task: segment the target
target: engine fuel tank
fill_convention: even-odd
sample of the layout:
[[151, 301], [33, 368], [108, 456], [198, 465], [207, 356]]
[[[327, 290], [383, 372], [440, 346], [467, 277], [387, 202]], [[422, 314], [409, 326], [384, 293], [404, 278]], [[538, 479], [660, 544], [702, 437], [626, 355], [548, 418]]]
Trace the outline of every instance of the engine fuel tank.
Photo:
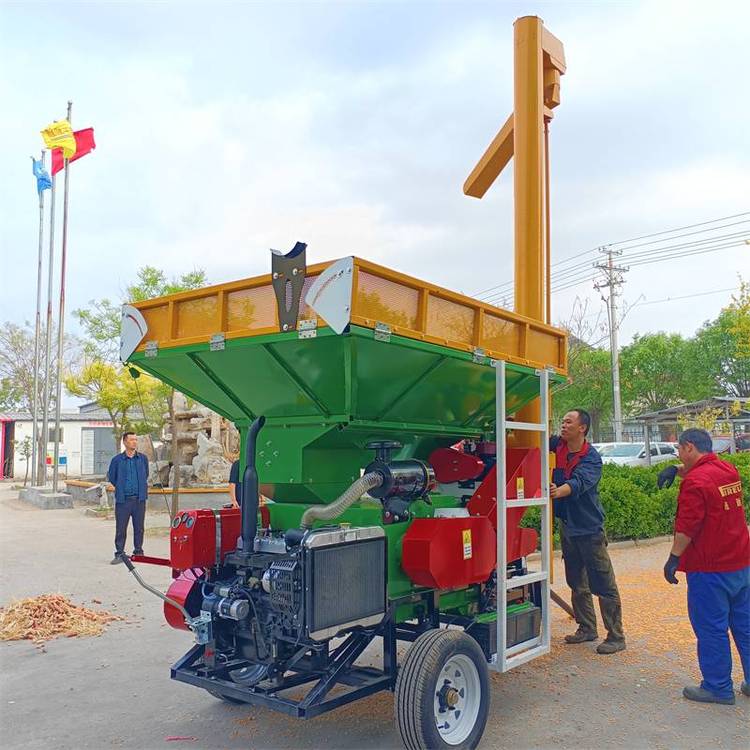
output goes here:
[[241, 512], [238, 508], [216, 510], [206, 509], [187, 510], [175, 517], [170, 533], [170, 559], [173, 569], [184, 570], [195, 567], [200, 568], [211, 567], [222, 562], [226, 554], [234, 550], [241, 532]]

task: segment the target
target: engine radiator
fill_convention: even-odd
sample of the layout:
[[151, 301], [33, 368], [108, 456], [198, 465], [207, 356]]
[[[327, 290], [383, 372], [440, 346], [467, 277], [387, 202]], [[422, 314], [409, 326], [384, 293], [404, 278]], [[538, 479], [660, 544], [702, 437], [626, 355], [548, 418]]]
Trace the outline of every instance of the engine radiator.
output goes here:
[[326, 639], [345, 629], [356, 626], [370, 626], [380, 623], [386, 611], [386, 539], [382, 527], [364, 527], [348, 529], [319, 529], [308, 534], [303, 543], [304, 549], [305, 624], [309, 636], [316, 640]]

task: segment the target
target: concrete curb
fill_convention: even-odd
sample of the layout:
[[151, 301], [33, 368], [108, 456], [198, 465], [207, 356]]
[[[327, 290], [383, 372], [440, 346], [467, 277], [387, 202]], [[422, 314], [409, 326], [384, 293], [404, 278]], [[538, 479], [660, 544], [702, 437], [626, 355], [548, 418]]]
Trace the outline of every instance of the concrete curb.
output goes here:
[[32, 487], [19, 490], [18, 499], [22, 501], [44, 510], [55, 509], [69, 509], [73, 508], [73, 501], [71, 496], [65, 493], [55, 493]]

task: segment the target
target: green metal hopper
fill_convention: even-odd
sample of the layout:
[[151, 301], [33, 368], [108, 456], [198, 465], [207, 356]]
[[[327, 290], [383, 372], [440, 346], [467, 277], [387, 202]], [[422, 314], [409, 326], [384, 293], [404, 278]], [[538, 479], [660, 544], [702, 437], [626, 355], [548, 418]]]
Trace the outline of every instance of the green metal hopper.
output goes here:
[[[288, 287], [279, 298], [273, 292], [274, 277], [265, 276], [126, 306], [126, 312], [148, 329], [125, 359], [236, 423], [242, 433], [257, 414], [267, 419], [258, 447], [258, 471], [266, 491], [277, 502], [319, 503], [331, 501], [354, 480], [373, 455], [365, 446], [372, 440], [396, 439], [404, 445], [399, 457], [426, 457], [435, 447], [450, 445], [463, 438], [478, 438], [494, 424], [495, 384], [494, 359], [506, 360], [509, 415], [539, 395], [535, 369], [550, 367], [555, 381], [564, 380], [565, 342], [564, 332], [360, 260], [348, 258], [304, 270], [295, 325], [280, 331], [288, 306]], [[329, 292], [338, 283], [335, 309], [314, 294], [322, 287]], [[346, 308], [344, 326], [337, 317]]]

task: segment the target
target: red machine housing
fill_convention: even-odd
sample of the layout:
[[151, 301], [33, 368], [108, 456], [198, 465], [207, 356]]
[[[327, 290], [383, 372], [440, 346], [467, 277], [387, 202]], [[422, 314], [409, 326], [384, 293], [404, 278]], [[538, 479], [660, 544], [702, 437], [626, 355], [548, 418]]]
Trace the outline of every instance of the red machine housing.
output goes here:
[[[508, 448], [506, 452], [506, 497], [511, 501], [517, 498], [522, 485], [524, 498], [541, 497], [541, 455], [538, 448]], [[506, 532], [507, 560], [511, 561], [531, 554], [536, 549], [538, 538], [537, 530], [519, 527], [527, 507], [509, 508], [506, 516]], [[467, 505], [470, 514], [488, 517], [495, 531], [497, 527], [497, 515], [496, 468], [493, 467], [477, 489]]]
[[[202, 599], [200, 579], [193, 570], [185, 570], [171, 583], [166, 595], [177, 602], [185, 608], [191, 616], [195, 616], [199, 613]], [[183, 614], [171, 604], [164, 602], [163, 608], [165, 619], [170, 626], [176, 629], [189, 630], [185, 622]]]
[[484, 517], [443, 517], [413, 520], [403, 539], [402, 550], [402, 567], [412, 581], [416, 584], [432, 588], [445, 589], [455, 588], [486, 581], [495, 565], [495, 533], [489, 520]]
[[[494, 466], [475, 491], [467, 506], [470, 515], [466, 517], [443, 517], [413, 520], [404, 537], [402, 544], [402, 568], [415, 584], [440, 589], [456, 588], [486, 581], [496, 564], [496, 531], [497, 515], [496, 470]], [[541, 496], [541, 454], [538, 448], [509, 448], [506, 453], [507, 499], [517, 499], [522, 486], [524, 498]], [[527, 507], [511, 508], [507, 512], [506, 536], [507, 560], [511, 561], [527, 556], [537, 549], [538, 533], [533, 529], [523, 528], [519, 525]], [[441, 449], [437, 457], [447, 478], [451, 474], [461, 474], [463, 481], [469, 477], [464, 473], [474, 471], [455, 449]], [[460, 456], [448, 455], [449, 451]]]
[[[235, 508], [218, 510], [204, 509], [195, 509], [185, 511], [175, 518], [170, 535], [170, 557], [172, 568], [179, 570], [211, 567], [222, 562], [226, 554], [234, 550], [241, 532], [241, 511]], [[217, 516], [220, 520], [220, 547], [217, 551]]]

